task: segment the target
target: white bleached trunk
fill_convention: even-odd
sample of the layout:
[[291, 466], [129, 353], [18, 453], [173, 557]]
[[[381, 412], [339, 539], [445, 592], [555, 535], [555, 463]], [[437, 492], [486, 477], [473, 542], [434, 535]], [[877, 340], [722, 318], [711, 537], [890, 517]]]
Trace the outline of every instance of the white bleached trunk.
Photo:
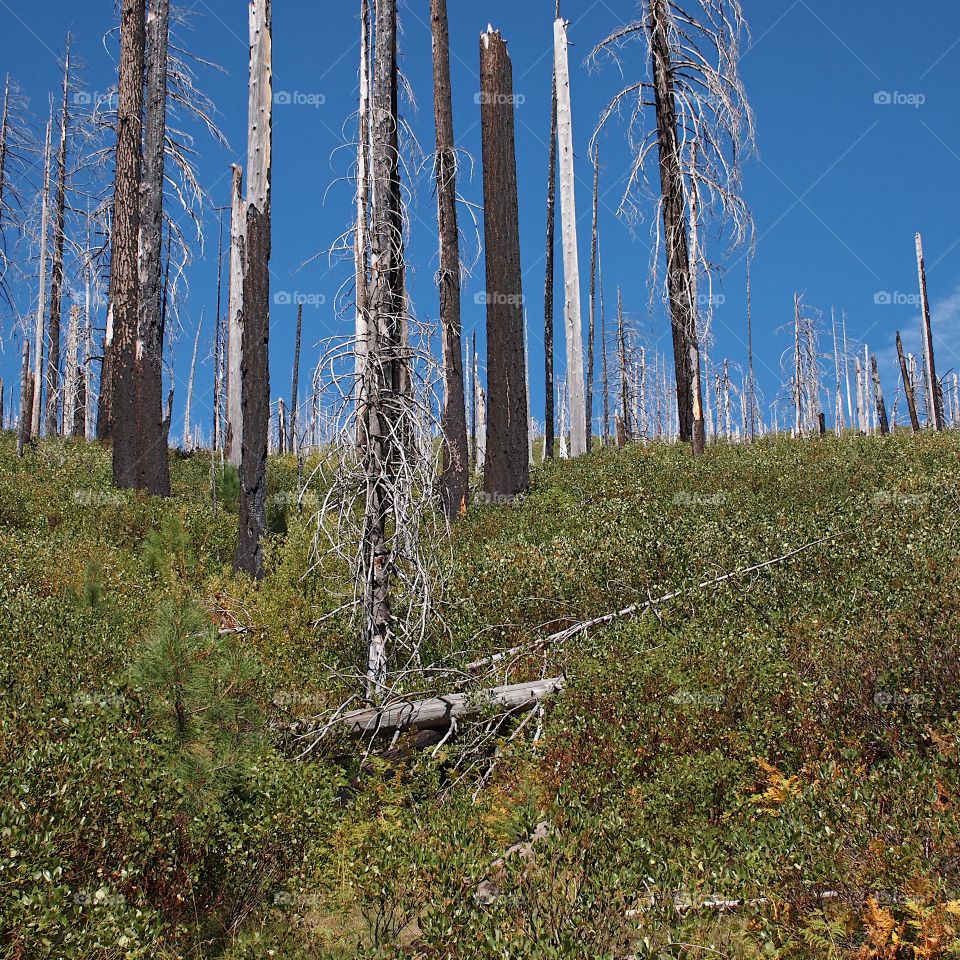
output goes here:
[[554, 22], [555, 62], [561, 200], [562, 240], [564, 264], [565, 299], [565, 322], [567, 357], [567, 380], [570, 399], [570, 452], [575, 458], [587, 452], [584, 370], [580, 286], [577, 239], [572, 126], [566, 24], [561, 17]]
[[191, 431], [191, 421], [192, 403], [194, 388], [198, 347], [202, 325], [202, 317], [198, 325], [193, 348], [190, 372], [185, 407], [183, 440], [184, 448], [188, 450], [192, 448]]

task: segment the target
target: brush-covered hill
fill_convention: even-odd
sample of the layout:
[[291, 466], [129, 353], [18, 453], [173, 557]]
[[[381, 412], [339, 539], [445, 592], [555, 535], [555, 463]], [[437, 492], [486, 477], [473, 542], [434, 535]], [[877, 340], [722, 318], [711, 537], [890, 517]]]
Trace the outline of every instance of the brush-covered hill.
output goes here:
[[[174, 498], [161, 500], [111, 489], [109, 449], [83, 443], [42, 442], [19, 460], [6, 433], [0, 446], [0, 947], [9, 958], [543, 958], [938, 958], [960, 954], [960, 439], [952, 435], [721, 445], [694, 462], [681, 447], [637, 446], [538, 467], [524, 502], [472, 508], [454, 529], [452, 558], [423, 661], [444, 666], [443, 684], [484, 653], [523, 648], [497, 664], [489, 683], [563, 676], [566, 687], [538, 710], [478, 717], [423, 751], [335, 736], [317, 745], [302, 732], [345, 699], [364, 655], [343, 603], [351, 588], [335, 559], [315, 551], [317, 490], [298, 498], [296, 462], [273, 459], [267, 577], [258, 585], [231, 573], [236, 526], [233, 482], [201, 454], [172, 456]], [[564, 626], [679, 591], [678, 596], [555, 644], [539, 642]], [[422, 693], [445, 692], [425, 672]]]

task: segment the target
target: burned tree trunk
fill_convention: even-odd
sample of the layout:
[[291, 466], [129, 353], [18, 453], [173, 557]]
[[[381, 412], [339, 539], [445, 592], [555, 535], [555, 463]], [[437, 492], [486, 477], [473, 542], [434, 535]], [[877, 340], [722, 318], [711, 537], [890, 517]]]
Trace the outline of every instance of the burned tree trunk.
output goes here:
[[[488, 398], [484, 480], [484, 491], [489, 497], [512, 496], [525, 491], [529, 483], [527, 406], [524, 379], [522, 295], [512, 81], [512, 65], [500, 32], [488, 30], [480, 40], [481, 107], [487, 318], [487, 362]], [[582, 431], [582, 406], [578, 431]]]
[[137, 486], [156, 495], [167, 496], [171, 493], [167, 450], [168, 438], [164, 428], [162, 368], [163, 330], [161, 277], [163, 217], [164, 161], [166, 130], [169, 18], [169, 0], [149, 0], [146, 25], [147, 54], [146, 75], [146, 98], [144, 106], [144, 141], [143, 178], [140, 187], [140, 245], [139, 274], [140, 294], [136, 362], [136, 412]]
[[33, 377], [30, 370], [30, 347], [29, 340], [25, 339], [23, 344], [20, 396], [20, 415], [17, 436], [17, 455], [22, 457], [25, 445], [29, 443], [31, 436], [33, 399], [32, 394], [32, 385]]
[[937, 431], [943, 430], [943, 420], [942, 399], [936, 372], [927, 284], [921, 234], [917, 233], [915, 239], [919, 282], [922, 308], [923, 340], [925, 363], [927, 374], [927, 388], [928, 422]]
[[632, 439], [632, 431], [630, 409], [629, 375], [627, 361], [626, 337], [623, 310], [622, 292], [618, 287], [618, 344], [620, 375], [620, 387], [621, 425], [617, 432], [618, 446], [623, 446]]
[[746, 291], [747, 305], [748, 370], [748, 395], [747, 399], [749, 422], [749, 434], [751, 442], [755, 440], [756, 434], [756, 392], [754, 375], [753, 352], [752, 323], [751, 274], [751, 262], [748, 256], [747, 263], [747, 286]]
[[111, 239], [111, 293], [113, 316], [112, 418], [114, 439], [113, 458], [113, 481], [118, 488], [133, 488], [137, 486], [136, 352], [139, 301], [138, 257], [140, 222], [139, 188], [141, 176], [143, 91], [145, 40], [145, 0], [123, 0], [120, 34], [120, 56], [114, 200]]
[[235, 561], [235, 568], [259, 579], [263, 576], [263, 540], [266, 533], [266, 470], [270, 409], [269, 386], [269, 264], [271, 248], [272, 60], [272, 31], [271, 0], [250, 0], [250, 73], [248, 129], [248, 180], [245, 207], [242, 299], [242, 330], [240, 347], [241, 439], [239, 533]]
[[371, 229], [371, 280], [369, 292], [369, 348], [364, 369], [361, 448], [367, 484], [362, 550], [365, 575], [363, 640], [367, 651], [367, 700], [377, 703], [385, 692], [393, 617], [390, 600], [393, 565], [388, 528], [398, 453], [399, 404], [402, 391], [403, 261], [398, 132], [396, 0], [377, 0], [375, 7], [375, 63], [372, 99], [371, 165], [373, 202]]
[[241, 457], [242, 423], [241, 392], [241, 361], [243, 317], [243, 284], [245, 252], [243, 182], [243, 171], [241, 166], [234, 164], [232, 169], [228, 307], [225, 368], [225, 455], [228, 462], [239, 468]]
[[51, 118], [47, 125], [45, 142], [43, 187], [39, 260], [39, 287], [37, 312], [36, 316], [33, 364], [33, 393], [31, 403], [31, 436], [40, 436], [41, 416], [44, 334], [43, 330], [46, 301], [46, 280], [48, 253], [47, 248], [48, 234], [52, 130], [52, 110]]
[[85, 434], [87, 398], [86, 384], [84, 378], [78, 377], [74, 402], [73, 421], [73, 436], [82, 438]]
[[291, 396], [289, 415], [289, 424], [288, 451], [295, 454], [297, 450], [297, 421], [299, 378], [303, 305], [301, 301], [298, 305], [296, 328], [294, 361], [292, 373]]
[[912, 431], [917, 434], [920, 430], [920, 424], [918, 416], [912, 380], [907, 365], [900, 333], [896, 332], [896, 345], [904, 390], [911, 422]]
[[870, 360], [875, 402], [878, 422], [881, 435], [886, 435], [890, 432], [888, 419], [884, 400], [876, 355], [874, 353]]
[[[370, 9], [368, 0], [361, 0], [360, 85], [358, 116], [357, 168], [356, 177], [356, 218], [354, 244], [355, 270], [355, 341], [354, 348], [357, 401], [361, 401], [364, 367], [369, 346], [370, 327], [369, 308], [369, 238], [368, 231], [370, 200], [370, 99], [371, 95], [370, 58]], [[363, 414], [358, 411], [357, 422], [362, 424]], [[291, 408], [291, 423], [295, 411]]]
[[657, 116], [657, 140], [660, 158], [660, 186], [662, 197], [663, 226], [667, 257], [667, 286], [670, 297], [670, 323], [673, 336], [673, 352], [677, 386], [677, 410], [680, 426], [680, 440], [686, 442], [693, 440], [693, 371], [690, 366], [691, 334], [695, 336], [690, 306], [690, 259], [687, 247], [686, 214], [683, 191], [683, 177], [677, 131], [676, 103], [673, 82], [673, 64], [667, 32], [666, 0], [650, 0], [648, 31], [650, 35], [650, 55], [652, 60]]
[[63, 435], [68, 436], [83, 436], [83, 432], [77, 433], [75, 427], [75, 414], [79, 387], [80, 371], [78, 363], [79, 345], [79, 304], [74, 304], [70, 309], [67, 337], [67, 351], [63, 381]]
[[691, 295], [691, 272], [688, 245], [682, 165], [678, 138], [675, 93], [673, 75], [675, 69], [668, 36], [667, 0], [649, 0], [648, 31], [656, 107], [662, 215], [667, 262], [667, 281], [670, 305], [680, 441], [695, 442], [695, 429], [703, 433], [702, 414], [698, 426], [694, 421], [694, 385], [693, 358], [699, 363]]
[[606, 330], [605, 306], [602, 275], [602, 267], [599, 262], [599, 253], [598, 256], [598, 265], [600, 312], [600, 339], [601, 361], [602, 401], [603, 424], [602, 429], [602, 439], [604, 447], [610, 444], [610, 410], [609, 406], [610, 392]]
[[[555, 252], [557, 141], [557, 114], [558, 108], [555, 70], [552, 77], [551, 113], [548, 177], [545, 268], [544, 319], [545, 382], [545, 417], [544, 458], [552, 458], [554, 454], [555, 429], [554, 386], [554, 282], [555, 277], [554, 258]], [[556, 2], [556, 18], [560, 17], [560, 2]]]
[[561, 228], [564, 265], [565, 307], [565, 323], [567, 358], [567, 383], [570, 402], [570, 453], [573, 458], [584, 454], [588, 448], [588, 436], [585, 428], [589, 415], [585, 405], [583, 350], [579, 265], [576, 226], [576, 216], [572, 121], [567, 46], [566, 23], [559, 17], [554, 24], [555, 66], [558, 112], [558, 137], [560, 160], [561, 206]]
[[440, 260], [438, 280], [442, 331], [444, 385], [444, 401], [441, 424], [444, 452], [441, 494], [447, 516], [452, 519], [466, 506], [469, 490], [469, 456], [467, 440], [461, 334], [461, 312], [460, 259], [456, 199], [456, 170], [449, 56], [449, 41], [446, 0], [431, 0], [431, 15], [433, 39], [434, 104], [436, 131], [436, 175]]
[[[46, 376], [47, 397], [46, 402], [45, 431], [47, 436], [57, 435], [60, 431], [59, 411], [61, 400], [60, 375], [61, 323], [64, 277], [65, 227], [67, 177], [67, 150], [69, 117], [70, 49], [71, 38], [68, 34], [66, 39], [60, 124], [60, 138], [57, 162], [57, 181], [54, 208], [53, 237], [53, 250], [51, 270], [50, 305], [48, 324], [48, 346]], [[70, 426], [64, 422], [64, 433]]]
[[592, 426], [594, 367], [594, 352], [596, 317], [596, 298], [598, 243], [599, 167], [598, 148], [595, 144], [593, 152], [593, 164], [594, 168], [593, 185], [590, 287], [586, 384], [586, 397], [585, 401], [587, 450], [592, 446]]
[[223, 224], [221, 215], [220, 219], [218, 241], [218, 258], [216, 312], [214, 331], [214, 384], [214, 402], [212, 432], [212, 451], [214, 455], [221, 449], [222, 403], [223, 396], [222, 363], [223, 352], [222, 347], [222, 279], [223, 257]]

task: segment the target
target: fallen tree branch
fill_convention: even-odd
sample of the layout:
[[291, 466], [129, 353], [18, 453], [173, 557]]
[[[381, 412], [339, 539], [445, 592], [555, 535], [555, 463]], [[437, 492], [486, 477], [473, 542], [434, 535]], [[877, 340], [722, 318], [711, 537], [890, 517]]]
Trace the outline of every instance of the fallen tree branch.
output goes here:
[[617, 620], [634, 618], [658, 606], [691, 592], [712, 587], [786, 561], [806, 551], [844, 535], [848, 531], [842, 531], [805, 544], [785, 554], [748, 567], [729, 572], [691, 587], [681, 588], [647, 601], [632, 604], [622, 609], [590, 619], [577, 622], [559, 631], [527, 644], [522, 644], [501, 652], [481, 658], [467, 665], [464, 670], [471, 672], [494, 666], [510, 657], [563, 643], [593, 628], [607, 625]]

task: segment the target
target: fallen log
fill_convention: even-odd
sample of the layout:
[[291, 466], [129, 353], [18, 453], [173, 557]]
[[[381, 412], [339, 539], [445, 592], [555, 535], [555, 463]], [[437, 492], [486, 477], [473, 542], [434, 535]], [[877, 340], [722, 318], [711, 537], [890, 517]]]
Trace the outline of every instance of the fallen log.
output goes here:
[[445, 729], [455, 720], [459, 721], [478, 716], [492, 708], [508, 713], [535, 706], [544, 699], [561, 691], [565, 683], [564, 676], [498, 687], [482, 691], [448, 694], [420, 700], [395, 702], [381, 707], [370, 707], [343, 714], [336, 724], [354, 735], [389, 735], [406, 730]]

